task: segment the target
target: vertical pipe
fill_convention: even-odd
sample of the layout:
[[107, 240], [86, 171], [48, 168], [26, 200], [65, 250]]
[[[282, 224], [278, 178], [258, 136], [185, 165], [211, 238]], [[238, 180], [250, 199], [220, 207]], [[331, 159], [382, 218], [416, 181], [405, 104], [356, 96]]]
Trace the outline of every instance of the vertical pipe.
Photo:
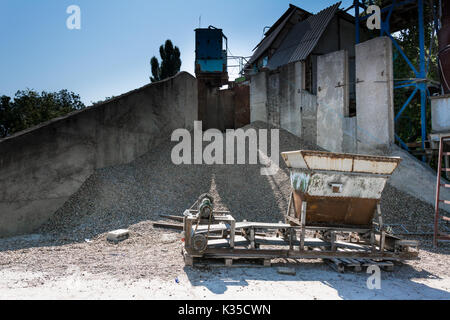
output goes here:
[[355, 12], [355, 42], [357, 45], [360, 41], [360, 27], [359, 10], [360, 6], [359, 5], [359, 0], [354, 0]]
[[[425, 151], [426, 129], [426, 103], [427, 95], [426, 90], [427, 86], [425, 81], [426, 75], [426, 71], [425, 50], [424, 27], [423, 2], [423, 0], [418, 0], [418, 7], [419, 39], [420, 61], [420, 66], [419, 77], [423, 81], [419, 84], [419, 88], [421, 93], [421, 126], [422, 146]], [[425, 157], [424, 155], [422, 161], [426, 161]]]
[[[426, 108], [427, 102], [426, 83], [424, 82], [420, 84], [419, 83], [421, 95], [421, 125], [422, 145], [422, 149], [425, 150], [426, 132]], [[426, 161], [426, 157], [424, 155], [422, 161]]]

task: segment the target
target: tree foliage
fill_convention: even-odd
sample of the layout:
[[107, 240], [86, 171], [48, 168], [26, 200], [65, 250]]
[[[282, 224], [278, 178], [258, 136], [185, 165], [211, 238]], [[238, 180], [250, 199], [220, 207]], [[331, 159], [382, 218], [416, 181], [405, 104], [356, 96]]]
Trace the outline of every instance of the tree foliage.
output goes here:
[[16, 92], [14, 99], [4, 95], [0, 97], [0, 138], [6, 137], [12, 134], [52, 119], [86, 107], [81, 101], [79, 95], [67, 90], [62, 90], [58, 92], [49, 92], [43, 91], [41, 93], [29, 89]]
[[154, 55], [151, 59], [150, 63], [151, 65], [152, 77], [150, 77], [151, 82], [154, 82], [166, 79], [175, 75], [180, 71], [181, 66], [180, 51], [178, 47], [174, 47], [171, 40], [166, 40], [165, 44], [160, 46], [159, 52], [160, 50], [161, 64], [158, 60]]
[[[396, 125], [396, 132], [401, 139], [406, 142], [417, 142], [421, 141], [421, 115], [420, 92], [417, 92], [414, 98], [404, 111]], [[400, 31], [398, 35], [395, 36], [400, 46], [408, 58], [418, 71], [419, 69], [420, 60], [419, 43], [419, 31], [417, 25], [411, 25], [408, 29]], [[432, 37], [433, 33], [433, 25], [431, 19], [425, 19], [425, 48], [428, 54], [431, 58], [428, 68], [427, 79], [439, 82], [439, 73], [437, 67], [437, 59], [438, 45], [436, 37]], [[394, 49], [394, 75], [395, 79], [413, 79], [417, 77], [407, 63], [401, 56], [398, 50]], [[413, 91], [415, 87], [408, 87], [395, 90], [394, 100], [395, 112], [397, 114]], [[427, 129], [428, 134], [431, 129], [431, 107], [428, 105], [426, 109]], [[429, 91], [433, 92], [433, 87], [429, 87]]]
[[[396, 124], [396, 134], [405, 142], [421, 142], [421, 115], [420, 92], [419, 90], [413, 99], [406, 108]], [[424, 32], [426, 57], [428, 68], [427, 79], [432, 81], [439, 82], [439, 73], [437, 67], [437, 61], [438, 45], [437, 38], [434, 32], [433, 13], [431, 6], [427, 3], [424, 7]], [[412, 21], [402, 30], [391, 35], [402, 49], [404, 53], [418, 71], [420, 67], [419, 32], [417, 14]], [[393, 46], [393, 58], [394, 80], [416, 79], [416, 76], [399, 51]], [[396, 116], [404, 104], [415, 88], [413, 85], [409, 87], [395, 89], [394, 94], [394, 106]], [[431, 109], [429, 104], [426, 109], [427, 129], [428, 134], [431, 129]], [[383, 1], [379, 0], [375, 0], [373, 3], [383, 8]], [[373, 31], [369, 33], [374, 37], [379, 36], [379, 31]], [[430, 93], [437, 92], [437, 88], [430, 86], [429, 89]], [[392, 15], [400, 14], [394, 9]], [[366, 6], [372, 3], [365, 1]], [[431, 57], [429, 65], [428, 63], [428, 57]]]

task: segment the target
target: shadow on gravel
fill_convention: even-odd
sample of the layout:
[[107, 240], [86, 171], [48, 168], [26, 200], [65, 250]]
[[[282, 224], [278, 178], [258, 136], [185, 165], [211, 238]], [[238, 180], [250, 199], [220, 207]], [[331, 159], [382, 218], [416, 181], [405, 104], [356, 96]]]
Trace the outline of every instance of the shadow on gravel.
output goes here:
[[341, 274], [331, 269], [322, 262], [306, 262], [308, 263], [285, 264], [278, 264], [278, 266], [287, 266], [296, 268], [296, 276], [278, 274], [276, 266], [269, 268], [205, 268], [201, 269], [189, 267], [184, 269], [193, 287], [204, 287], [213, 293], [218, 295], [225, 294], [230, 287], [241, 287], [245, 290], [250, 289], [255, 292], [260, 292], [260, 296], [254, 296], [255, 299], [328, 299], [340, 298], [348, 300], [359, 299], [441, 299], [446, 300], [450, 299], [450, 292], [431, 287], [417, 281], [435, 279], [442, 279], [426, 271], [418, 271], [407, 264], [400, 266], [396, 266], [396, 272], [381, 272], [381, 289], [370, 290], [367, 286], [367, 280], [370, 275], [365, 272], [348, 272]]

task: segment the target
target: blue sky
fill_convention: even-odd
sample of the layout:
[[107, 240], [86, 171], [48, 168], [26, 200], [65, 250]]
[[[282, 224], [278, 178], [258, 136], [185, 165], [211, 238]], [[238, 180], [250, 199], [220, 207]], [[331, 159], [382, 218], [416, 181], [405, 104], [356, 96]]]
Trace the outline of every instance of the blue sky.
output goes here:
[[[26, 89], [54, 91], [65, 89], [78, 93], [86, 105], [110, 96], [121, 94], [149, 83], [150, 69], [149, 59], [155, 54], [159, 59], [158, 48], [166, 39], [170, 39], [181, 49], [182, 69], [194, 74], [194, 29], [198, 27], [200, 14], [202, 28], [211, 25], [222, 28], [229, 41], [229, 48], [234, 55], [249, 56], [257, 43], [261, 40], [264, 26], [271, 26], [288, 7], [292, 3], [314, 13], [336, 2], [325, 0], [306, 1], [262, 0], [228, 0], [224, 1], [206, 0], [168, 0], [162, 1], [145, 0], [0, 0], [0, 38], [2, 42], [0, 53], [0, 95], [14, 95], [17, 90]], [[78, 5], [81, 9], [81, 30], [68, 30], [65, 22], [69, 16], [65, 11], [69, 5]], [[341, 6], [346, 8], [351, 5], [352, 0], [345, 0]]]

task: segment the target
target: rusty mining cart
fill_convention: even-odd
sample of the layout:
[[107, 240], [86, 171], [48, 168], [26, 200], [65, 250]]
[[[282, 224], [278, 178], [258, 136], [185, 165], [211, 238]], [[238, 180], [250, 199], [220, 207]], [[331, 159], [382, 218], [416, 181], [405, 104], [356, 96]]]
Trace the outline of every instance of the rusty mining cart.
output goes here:
[[190, 209], [184, 212], [184, 247], [183, 252], [186, 265], [203, 264], [213, 261], [223, 261], [226, 266], [231, 266], [234, 260], [262, 261], [264, 265], [270, 265], [272, 259], [282, 258], [301, 259], [323, 259], [341, 272], [346, 268], [360, 270], [366, 266], [376, 264], [388, 269], [393, 268], [393, 261], [418, 259], [418, 242], [414, 240], [405, 240], [388, 233], [384, 225], [380, 205], [381, 195], [387, 181], [400, 162], [401, 158], [343, 154], [300, 150], [281, 154], [290, 171], [292, 191], [284, 223], [236, 222], [230, 212], [214, 211], [214, 199], [206, 194], [202, 195]]

